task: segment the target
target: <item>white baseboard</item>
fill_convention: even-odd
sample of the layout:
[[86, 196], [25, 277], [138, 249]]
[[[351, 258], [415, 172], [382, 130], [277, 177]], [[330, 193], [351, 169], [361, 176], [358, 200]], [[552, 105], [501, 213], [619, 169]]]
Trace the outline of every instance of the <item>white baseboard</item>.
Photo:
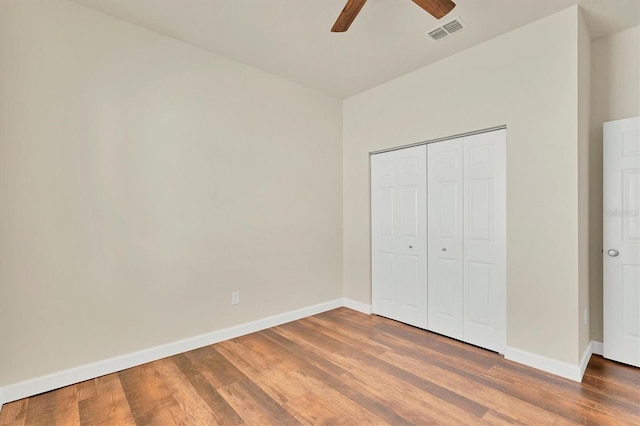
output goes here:
[[9, 402], [112, 373], [170, 356], [241, 336], [334, 309], [344, 305], [343, 299], [336, 299], [327, 302], [276, 315], [262, 319], [182, 340], [104, 360], [65, 370], [0, 388], [0, 405]]
[[[505, 359], [529, 366], [540, 370], [566, 378], [577, 382], [581, 382], [584, 370], [581, 371], [581, 366], [567, 363], [515, 348], [507, 346], [505, 352]], [[588, 361], [587, 352], [583, 356]], [[590, 350], [590, 346], [586, 349]], [[588, 355], [590, 357], [590, 352]]]
[[372, 312], [372, 306], [361, 302], [355, 301], [351, 299], [345, 298], [343, 298], [343, 306], [356, 311], [370, 315]]
[[603, 342], [593, 341], [592, 339], [591, 343], [592, 349], [592, 353], [598, 355], [603, 356], [604, 353]]
[[588, 366], [588, 364], [590, 360], [593, 353], [593, 346], [591, 341], [590, 341], [584, 351], [580, 359], [580, 361], [579, 365], [580, 371], [579, 381], [581, 382], [583, 378], [585, 372]]

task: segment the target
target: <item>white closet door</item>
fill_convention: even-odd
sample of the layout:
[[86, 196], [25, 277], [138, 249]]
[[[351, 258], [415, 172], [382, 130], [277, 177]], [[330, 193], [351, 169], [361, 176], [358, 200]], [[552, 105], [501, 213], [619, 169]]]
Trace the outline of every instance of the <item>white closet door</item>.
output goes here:
[[372, 242], [372, 300], [374, 313], [422, 328], [427, 328], [426, 192], [426, 146], [418, 146], [371, 156]]
[[604, 171], [604, 305], [604, 357], [640, 367], [640, 117], [604, 123], [603, 167]]
[[464, 261], [463, 277], [464, 311], [464, 341], [492, 350], [503, 353], [505, 347], [506, 299], [506, 129], [465, 137], [463, 142], [464, 172]]
[[463, 339], [463, 206], [463, 159], [462, 138], [428, 144], [428, 295], [428, 318], [430, 330], [458, 339]]

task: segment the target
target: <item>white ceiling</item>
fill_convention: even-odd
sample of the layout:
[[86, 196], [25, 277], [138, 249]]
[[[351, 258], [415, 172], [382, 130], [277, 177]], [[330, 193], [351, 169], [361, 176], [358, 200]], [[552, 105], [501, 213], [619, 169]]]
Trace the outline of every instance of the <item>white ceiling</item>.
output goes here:
[[347, 33], [331, 33], [330, 28], [344, 6], [345, 0], [72, 0], [102, 12], [186, 42], [340, 98], [345, 98], [414, 70], [575, 4], [582, 4], [593, 39], [640, 24], [640, 0], [454, 0], [458, 6], [439, 23], [457, 15], [467, 25], [466, 29], [434, 43], [422, 35], [439, 22], [409, 0], [369, 0]]

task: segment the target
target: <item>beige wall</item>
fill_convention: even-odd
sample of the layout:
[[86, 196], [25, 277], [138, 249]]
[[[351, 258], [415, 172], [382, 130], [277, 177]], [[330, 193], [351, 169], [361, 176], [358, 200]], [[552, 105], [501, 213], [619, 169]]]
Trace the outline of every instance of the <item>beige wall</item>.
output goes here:
[[577, 151], [578, 161], [578, 220], [579, 232], [578, 239], [579, 261], [578, 271], [579, 299], [578, 317], [579, 331], [579, 354], [583, 354], [591, 340], [590, 330], [589, 307], [590, 280], [589, 273], [590, 229], [589, 200], [591, 196], [589, 189], [589, 154], [590, 96], [591, 89], [590, 84], [591, 38], [585, 20], [580, 12], [578, 24], [578, 147]]
[[632, 117], [640, 115], [640, 41], [640, 27], [634, 27], [600, 39], [594, 40], [592, 44], [591, 71], [591, 87], [592, 91], [589, 159], [591, 192], [589, 213], [591, 218], [590, 271], [591, 288], [590, 292], [591, 336], [593, 340], [603, 342], [602, 297], [602, 209], [602, 122]]
[[[342, 107], [340, 101], [185, 44], [113, 19], [64, 0], [0, 0], [0, 386], [341, 297], [341, 157]], [[241, 290], [241, 304], [230, 306], [230, 291]]]
[[579, 359], [578, 240], [578, 8], [573, 7], [346, 100], [344, 106], [343, 161], [344, 296], [370, 304], [370, 269], [369, 172], [368, 153], [372, 151], [507, 124], [507, 243], [508, 317], [507, 344], [512, 347], [576, 365]]

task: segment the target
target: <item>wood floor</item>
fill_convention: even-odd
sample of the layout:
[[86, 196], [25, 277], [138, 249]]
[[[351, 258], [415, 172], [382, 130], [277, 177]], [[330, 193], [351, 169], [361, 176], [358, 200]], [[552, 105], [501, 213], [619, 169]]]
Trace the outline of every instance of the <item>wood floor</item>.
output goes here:
[[5, 405], [0, 413], [0, 425], [149, 425], [195, 424], [253, 425], [324, 424], [334, 425], [389, 424], [393, 425], [414, 424], [523, 424], [546, 425], [555, 424], [640, 425], [640, 370], [593, 356], [581, 385], [508, 361], [496, 354], [377, 316], [369, 316], [341, 308], [326, 313], [126, 370]]

